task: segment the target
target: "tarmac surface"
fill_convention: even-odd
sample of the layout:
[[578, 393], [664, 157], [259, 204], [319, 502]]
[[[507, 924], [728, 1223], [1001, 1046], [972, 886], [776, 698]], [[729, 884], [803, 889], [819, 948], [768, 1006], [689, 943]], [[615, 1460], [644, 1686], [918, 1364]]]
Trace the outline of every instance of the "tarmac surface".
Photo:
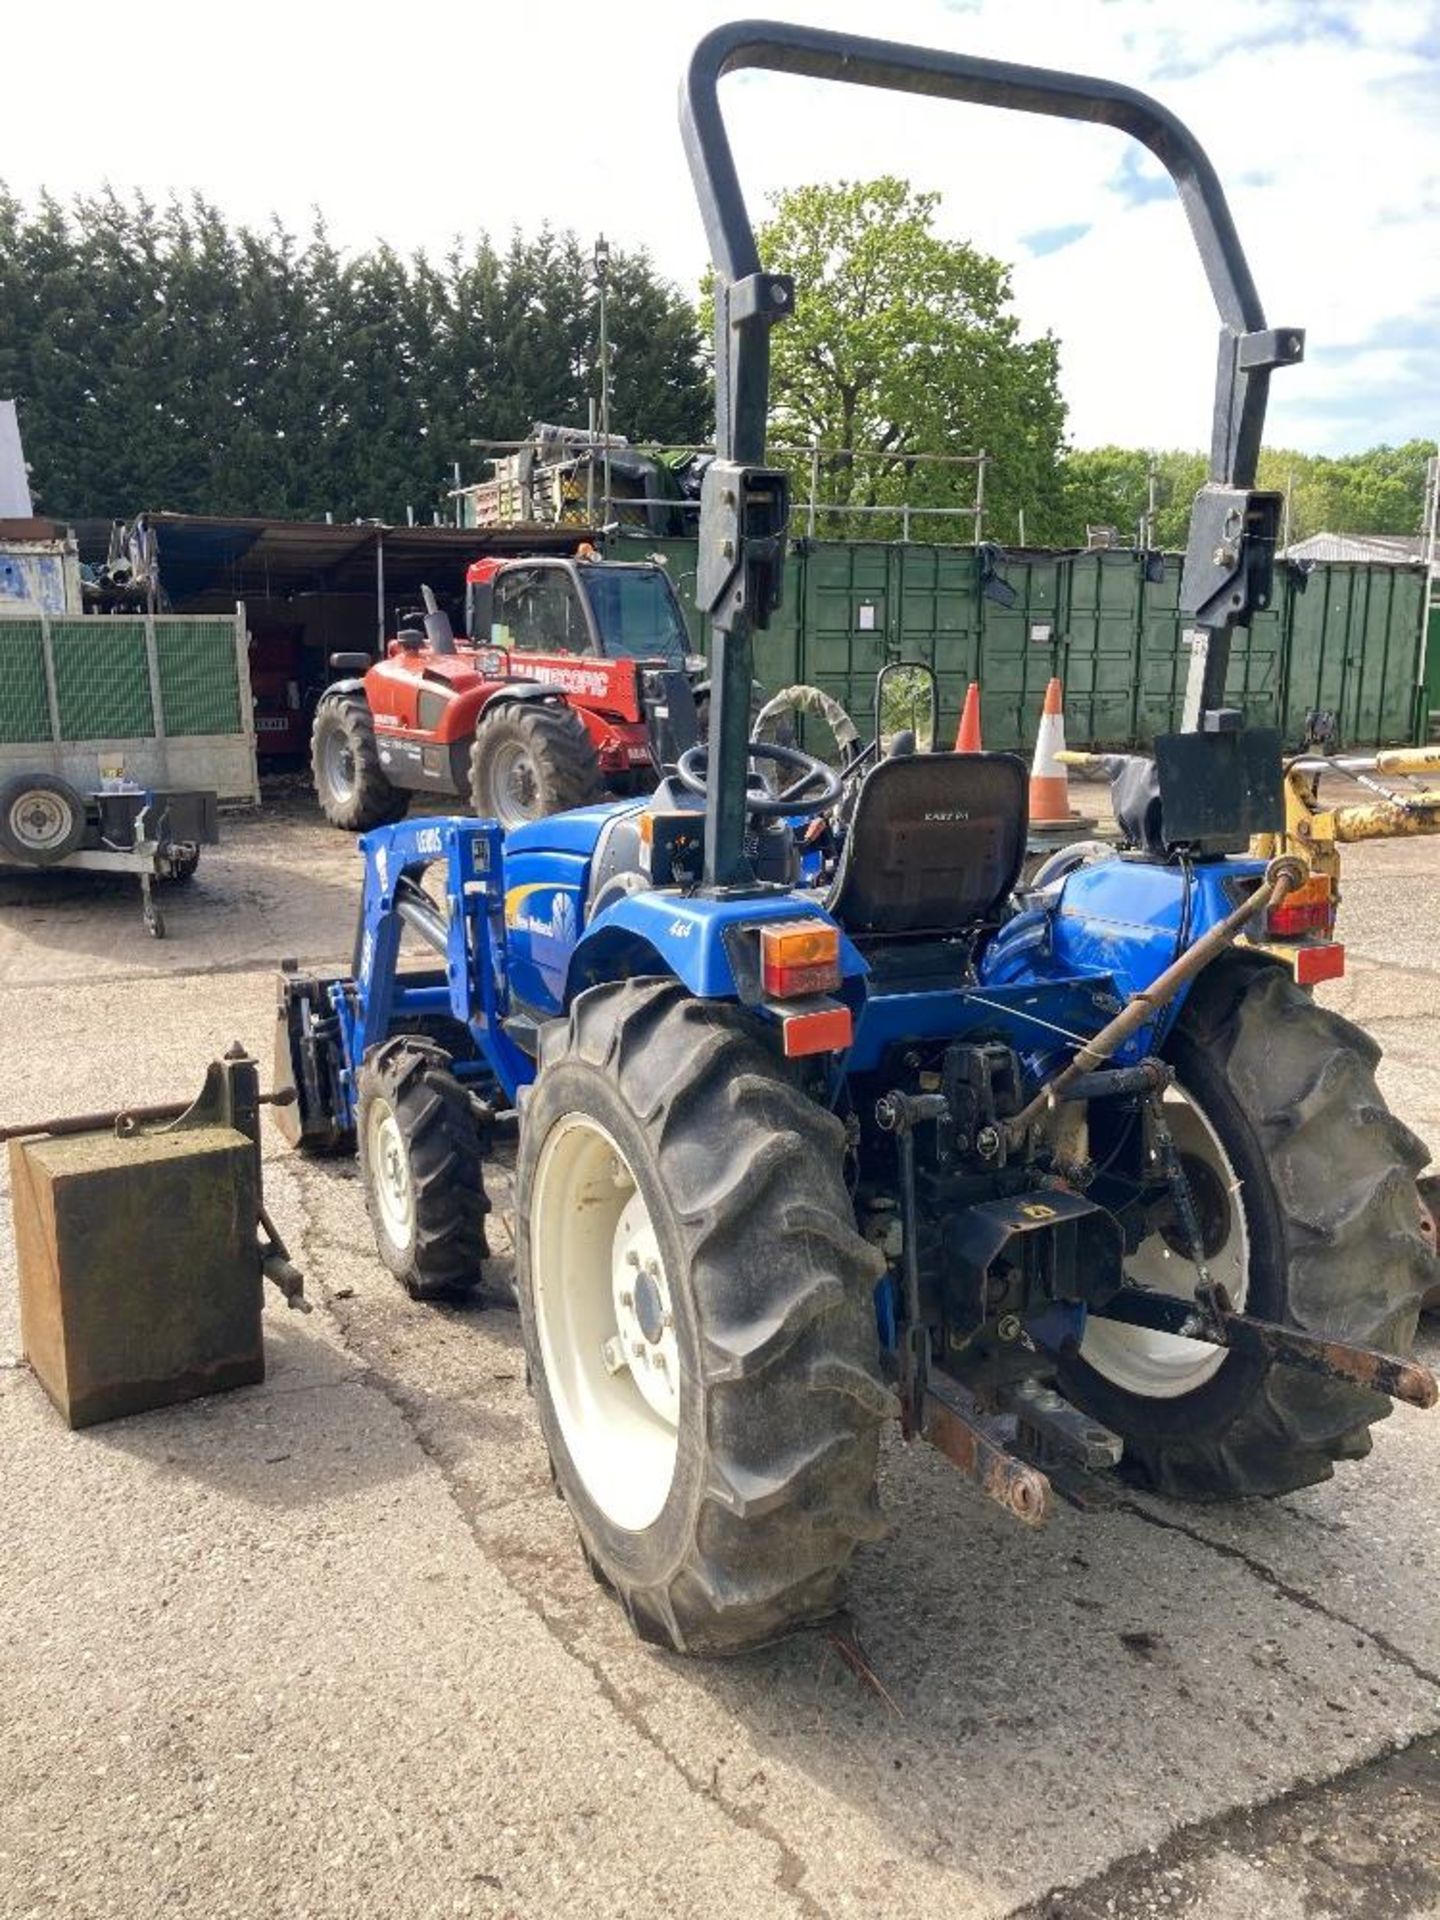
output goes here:
[[[828, 1630], [724, 1665], [684, 1661], [641, 1646], [586, 1568], [546, 1470], [511, 1305], [427, 1308], [407, 1300], [377, 1259], [352, 1165], [299, 1160], [267, 1129], [266, 1193], [316, 1307], [303, 1317], [268, 1295], [264, 1385], [70, 1435], [21, 1361], [5, 1172], [0, 1241], [0, 1916], [611, 1916], [1214, 1916], [1214, 1920], [1440, 1914], [1440, 1417], [1401, 1409], [1378, 1429], [1371, 1457], [1277, 1503], [1190, 1508], [1141, 1494], [1026, 1534], [926, 1449], [886, 1445], [881, 1494], [893, 1531], [857, 1555], [847, 1622], [874, 1679], [859, 1678]], [[146, 938], [132, 887], [64, 879], [0, 891], [0, 1123], [190, 1096], [208, 1062], [238, 1037], [269, 1066], [275, 962], [347, 964], [359, 860], [290, 787], [226, 828], [191, 889], [166, 895], [170, 938]], [[1347, 977], [1323, 995], [1383, 1042], [1382, 1088], [1402, 1118], [1440, 1149], [1440, 839], [1346, 850]], [[497, 1282], [506, 1280], [508, 1173], [490, 1169]], [[1419, 1352], [1440, 1363], [1440, 1324], [1423, 1324]]]

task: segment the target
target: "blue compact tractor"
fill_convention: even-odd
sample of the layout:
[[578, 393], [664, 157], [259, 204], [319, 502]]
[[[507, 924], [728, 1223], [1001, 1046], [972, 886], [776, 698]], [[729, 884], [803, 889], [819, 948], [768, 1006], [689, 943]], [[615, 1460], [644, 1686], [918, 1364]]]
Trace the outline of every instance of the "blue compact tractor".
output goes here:
[[[1191, 134], [1151, 99], [1103, 81], [753, 22], [712, 32], [693, 56], [682, 121], [716, 267], [718, 455], [704, 479], [698, 594], [713, 624], [709, 747], [695, 744], [684, 676], [656, 692], [658, 790], [502, 830], [478, 819], [408, 820], [364, 836], [364, 912], [347, 977], [282, 976], [279, 1064], [298, 1096], [278, 1112], [298, 1145], [358, 1152], [381, 1256], [419, 1297], [476, 1287], [486, 1262], [484, 1159], [497, 1128], [516, 1129], [516, 1284], [531, 1383], [555, 1475], [590, 1562], [645, 1637], [702, 1654], [750, 1647], [833, 1610], [851, 1551], [881, 1531], [875, 1476], [883, 1423], [934, 1443], [1024, 1524], [1042, 1522], [1054, 1494], [1096, 1498], [1114, 1469], [1196, 1499], [1285, 1493], [1364, 1453], [1391, 1397], [1429, 1406], [1436, 1382], [1405, 1355], [1436, 1266], [1417, 1178], [1427, 1156], [1376, 1089], [1376, 1046], [1310, 997], [1298, 956], [1325, 942], [1296, 862], [1245, 857], [1251, 836], [1282, 828], [1280, 742], [1225, 704], [1229, 640], [1268, 600], [1279, 500], [1253, 487], [1269, 373], [1302, 357], [1299, 332], [1267, 327], [1216, 176]], [[721, 75], [754, 66], [1111, 124], [1142, 140], [1174, 175], [1221, 315], [1212, 476], [1197, 496], [1182, 586], [1192, 666], [1182, 732], [1162, 739], [1120, 803], [1130, 850], [1062, 853], [1025, 886], [1026, 772], [1008, 754], [934, 752], [908, 734], [827, 761], [749, 736], [754, 637], [778, 606], [787, 523], [787, 476], [764, 465], [769, 330], [789, 315], [798, 290], [759, 263], [717, 102]]]

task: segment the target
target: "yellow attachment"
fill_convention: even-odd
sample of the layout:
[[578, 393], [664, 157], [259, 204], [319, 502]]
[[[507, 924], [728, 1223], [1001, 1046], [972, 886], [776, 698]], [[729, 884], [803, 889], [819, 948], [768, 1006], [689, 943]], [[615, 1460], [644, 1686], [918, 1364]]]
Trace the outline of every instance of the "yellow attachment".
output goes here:
[[1342, 843], [1393, 837], [1420, 836], [1440, 832], [1440, 791], [1411, 792], [1404, 797], [1408, 805], [1382, 801], [1336, 808], [1330, 816], [1333, 826], [1333, 840]]
[[1108, 777], [1107, 757], [1077, 750], [1061, 749], [1055, 755], [1056, 760], [1062, 765], [1072, 769], [1089, 778], [1103, 779]]
[[[1368, 840], [1420, 836], [1440, 832], [1440, 790], [1408, 791], [1392, 802], [1383, 799], [1336, 807], [1321, 806], [1319, 799], [1319, 776], [1292, 766], [1286, 769], [1284, 784], [1286, 824], [1283, 836], [1266, 834], [1253, 837], [1249, 852], [1257, 857], [1270, 859], [1283, 850], [1303, 859], [1312, 875], [1327, 877], [1339, 902], [1340, 845]], [[1378, 755], [1375, 771], [1394, 775], [1420, 771], [1440, 764], [1440, 749], [1409, 748]]]
[[1376, 755], [1375, 770], [1378, 774], [1402, 776], [1440, 772], [1440, 745], [1410, 747], [1382, 751]]

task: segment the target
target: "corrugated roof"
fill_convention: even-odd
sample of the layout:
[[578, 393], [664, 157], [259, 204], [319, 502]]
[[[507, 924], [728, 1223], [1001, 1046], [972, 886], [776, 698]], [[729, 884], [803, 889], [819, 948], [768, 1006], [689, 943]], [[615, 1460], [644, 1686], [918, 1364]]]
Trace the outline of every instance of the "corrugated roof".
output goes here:
[[1284, 551], [1283, 558], [1401, 565], [1422, 563], [1424, 538], [1418, 534], [1340, 534], [1321, 532], [1289, 545]]
[[[161, 580], [174, 607], [205, 596], [284, 598], [301, 592], [374, 592], [377, 578], [377, 547], [382, 544], [387, 597], [418, 595], [421, 585], [430, 584], [441, 596], [461, 594], [468, 563], [486, 555], [569, 551], [596, 534], [588, 528], [543, 526], [486, 529], [290, 521], [261, 518], [203, 516], [156, 512], [147, 516], [157, 536]], [[83, 559], [104, 559], [110, 522], [91, 522], [78, 526]]]

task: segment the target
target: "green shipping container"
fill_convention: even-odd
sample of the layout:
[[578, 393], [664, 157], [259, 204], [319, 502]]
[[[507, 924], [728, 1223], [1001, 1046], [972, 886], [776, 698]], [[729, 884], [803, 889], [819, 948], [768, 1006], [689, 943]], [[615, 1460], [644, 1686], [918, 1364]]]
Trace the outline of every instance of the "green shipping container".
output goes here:
[[[1073, 747], [1141, 748], [1179, 724], [1188, 663], [1178, 611], [1181, 557], [1119, 550], [1056, 553], [859, 542], [799, 542], [787, 562], [786, 602], [771, 631], [756, 636], [755, 673], [769, 691], [805, 679], [835, 695], [863, 724], [872, 707], [874, 675], [886, 661], [923, 661], [934, 667], [941, 691], [942, 732], [953, 732], [968, 681], [981, 681], [983, 737], [989, 747], [1026, 749], [1033, 743], [1046, 681], [1055, 673], [1064, 680], [1067, 738]], [[1440, 710], [1440, 638], [1431, 643], [1427, 703], [1424, 576], [1419, 568], [1329, 562], [1310, 569], [1277, 565], [1273, 602], [1233, 644], [1227, 694], [1252, 723], [1279, 726], [1288, 742], [1299, 742], [1309, 710], [1334, 711], [1346, 747], [1403, 744], [1423, 735], [1423, 706]], [[694, 606], [695, 542], [661, 542], [698, 641], [706, 625]]]

